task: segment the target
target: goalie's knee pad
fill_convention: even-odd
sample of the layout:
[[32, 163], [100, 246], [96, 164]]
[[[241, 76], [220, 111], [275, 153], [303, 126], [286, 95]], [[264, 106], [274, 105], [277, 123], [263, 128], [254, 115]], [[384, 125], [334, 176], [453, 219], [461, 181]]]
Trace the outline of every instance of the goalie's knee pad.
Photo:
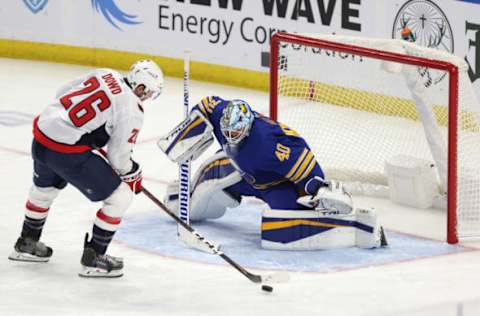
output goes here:
[[[192, 190], [190, 204], [190, 212], [189, 216], [190, 220], [195, 221], [218, 218], [224, 215], [227, 207], [235, 207], [239, 205], [239, 201], [223, 190], [241, 181], [242, 179], [239, 173], [235, 170], [227, 156], [223, 152], [219, 152], [205, 161], [196, 172], [192, 182]], [[164, 200], [167, 207], [178, 215], [178, 182], [174, 182], [167, 187], [167, 193]]]
[[96, 225], [103, 229], [111, 231], [115, 231], [120, 223], [123, 216], [130, 205], [133, 199], [133, 193], [130, 188], [126, 183], [122, 182], [119, 186], [108, 198], [103, 201], [103, 206], [97, 213], [95, 221]]
[[194, 221], [196, 220], [213, 219], [219, 218], [225, 214], [227, 208], [232, 208], [237, 206], [240, 204], [238, 200], [233, 197], [222, 189], [222, 184], [218, 185], [215, 180], [210, 180], [210, 181], [199, 184], [192, 196], [192, 209], [190, 218]]
[[[192, 221], [199, 221], [209, 219], [215, 219], [224, 215], [228, 207], [232, 208], [239, 205], [239, 201], [223, 190], [217, 187], [212, 183], [205, 182], [197, 186], [191, 197], [189, 219]], [[164, 202], [168, 209], [178, 216], [179, 210], [178, 200], [179, 196], [178, 182], [174, 182], [167, 187], [167, 193]]]
[[33, 184], [29, 192], [28, 199], [26, 205], [26, 215], [31, 218], [38, 219], [42, 219], [47, 217], [48, 211], [54, 200], [58, 195], [60, 190], [54, 187], [39, 187]]

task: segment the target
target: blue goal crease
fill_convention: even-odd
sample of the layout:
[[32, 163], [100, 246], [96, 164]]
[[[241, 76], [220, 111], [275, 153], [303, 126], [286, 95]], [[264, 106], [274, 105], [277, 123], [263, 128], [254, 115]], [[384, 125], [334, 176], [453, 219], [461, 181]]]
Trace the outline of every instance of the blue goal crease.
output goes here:
[[[444, 242], [422, 238], [386, 230], [389, 246], [385, 248], [369, 249], [351, 248], [316, 251], [285, 251], [265, 250], [260, 247], [261, 238], [260, 226], [261, 220], [259, 212], [229, 210], [222, 218], [205, 222], [193, 223], [194, 228], [207, 239], [217, 245], [221, 244], [222, 250], [242, 265], [249, 268], [272, 270], [283, 270], [307, 272], [328, 272], [374, 266], [471, 251], [471, 249], [458, 245], [450, 245]], [[177, 238], [177, 223], [165, 216], [159, 216], [157, 209], [153, 212], [135, 216], [126, 217], [117, 233], [116, 237], [122, 244], [161, 255], [191, 261], [207, 263], [226, 264], [217, 256], [213, 256], [188, 247]]]

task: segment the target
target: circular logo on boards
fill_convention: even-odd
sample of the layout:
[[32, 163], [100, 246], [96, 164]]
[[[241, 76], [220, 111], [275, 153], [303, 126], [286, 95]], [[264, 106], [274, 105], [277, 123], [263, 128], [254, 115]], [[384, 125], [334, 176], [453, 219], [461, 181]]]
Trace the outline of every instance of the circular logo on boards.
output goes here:
[[[454, 40], [452, 30], [449, 22], [446, 16], [439, 6], [432, 1], [428, 0], [409, 0], [401, 6], [395, 18], [392, 33], [392, 38], [397, 39], [402, 39], [413, 42], [419, 45], [452, 53], [454, 52]], [[446, 76], [445, 72], [424, 69], [419, 69], [420, 74], [428, 79], [426, 85], [436, 84], [442, 80]]]

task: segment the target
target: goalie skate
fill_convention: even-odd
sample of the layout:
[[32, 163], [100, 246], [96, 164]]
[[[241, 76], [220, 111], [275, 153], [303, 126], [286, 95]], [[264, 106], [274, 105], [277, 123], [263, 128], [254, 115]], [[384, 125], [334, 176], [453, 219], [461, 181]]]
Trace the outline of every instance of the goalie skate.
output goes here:
[[382, 247], [386, 247], [388, 246], [388, 242], [385, 234], [384, 229], [383, 227], [380, 227], [380, 246]]
[[48, 247], [44, 243], [28, 238], [19, 237], [14, 247], [14, 251], [10, 254], [8, 258], [15, 261], [34, 262], [48, 262], [53, 252], [52, 248]]

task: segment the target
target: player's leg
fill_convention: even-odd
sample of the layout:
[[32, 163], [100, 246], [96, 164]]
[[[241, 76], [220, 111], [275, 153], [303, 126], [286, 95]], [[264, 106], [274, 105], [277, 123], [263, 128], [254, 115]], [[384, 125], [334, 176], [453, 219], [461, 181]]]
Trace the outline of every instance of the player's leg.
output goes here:
[[12, 260], [35, 262], [44, 262], [48, 261], [53, 252], [51, 248], [39, 241], [51, 206], [59, 191], [65, 187], [67, 183], [38, 158], [38, 149], [34, 144], [32, 147], [32, 156], [34, 160], [34, 171], [33, 184], [30, 189], [25, 207], [25, 215], [21, 235], [18, 239], [14, 247], [14, 251], [8, 258]]
[[[366, 209], [344, 212], [339, 211], [338, 202], [333, 209], [321, 208], [313, 209], [308, 205], [301, 205], [296, 202], [300, 195], [293, 183], [285, 183], [261, 192], [262, 198], [271, 208], [263, 211], [262, 218], [262, 247], [269, 249], [290, 250], [310, 250], [340, 248], [356, 246], [363, 248], [374, 248], [388, 245], [387, 244], [383, 229], [379, 223], [375, 211]], [[327, 196], [329, 200], [338, 200], [337, 195]], [[338, 192], [339, 197], [344, 193]]]
[[281, 184], [265, 190], [260, 191], [261, 193], [261, 199], [267, 203], [271, 209], [296, 210], [308, 209], [308, 208], [297, 203], [297, 199], [300, 197], [299, 188], [291, 182], [286, 182]]
[[131, 203], [133, 198], [133, 194], [128, 185], [122, 182], [119, 177], [108, 163], [101, 157], [95, 154], [89, 152], [76, 156], [77, 164], [73, 161], [73, 165], [58, 172], [70, 183], [82, 192], [86, 197], [92, 201], [103, 201], [103, 207], [97, 211], [96, 216], [92, 230], [92, 238], [88, 241], [88, 233], [85, 239], [84, 250], [81, 260], [82, 265], [81, 276], [92, 277], [117, 277], [123, 275], [123, 259], [106, 255], [107, 249], [113, 237], [121, 222], [123, 216]]
[[124, 183], [120, 183], [116, 190], [106, 199], [103, 202], [103, 207], [97, 212], [92, 231], [92, 237], [90, 241], [87, 233], [85, 237], [84, 250], [81, 260], [83, 268], [79, 273], [80, 276], [89, 277], [118, 277], [123, 275], [123, 258], [115, 257], [106, 254], [107, 249], [113, 237], [121, 222], [123, 215], [131, 203], [133, 194], [128, 185]]
[[246, 196], [261, 198], [261, 196], [260, 191], [255, 189], [246, 181], [242, 179], [242, 180], [226, 188], [225, 191], [229, 193], [232, 196], [241, 201], [241, 197]]

